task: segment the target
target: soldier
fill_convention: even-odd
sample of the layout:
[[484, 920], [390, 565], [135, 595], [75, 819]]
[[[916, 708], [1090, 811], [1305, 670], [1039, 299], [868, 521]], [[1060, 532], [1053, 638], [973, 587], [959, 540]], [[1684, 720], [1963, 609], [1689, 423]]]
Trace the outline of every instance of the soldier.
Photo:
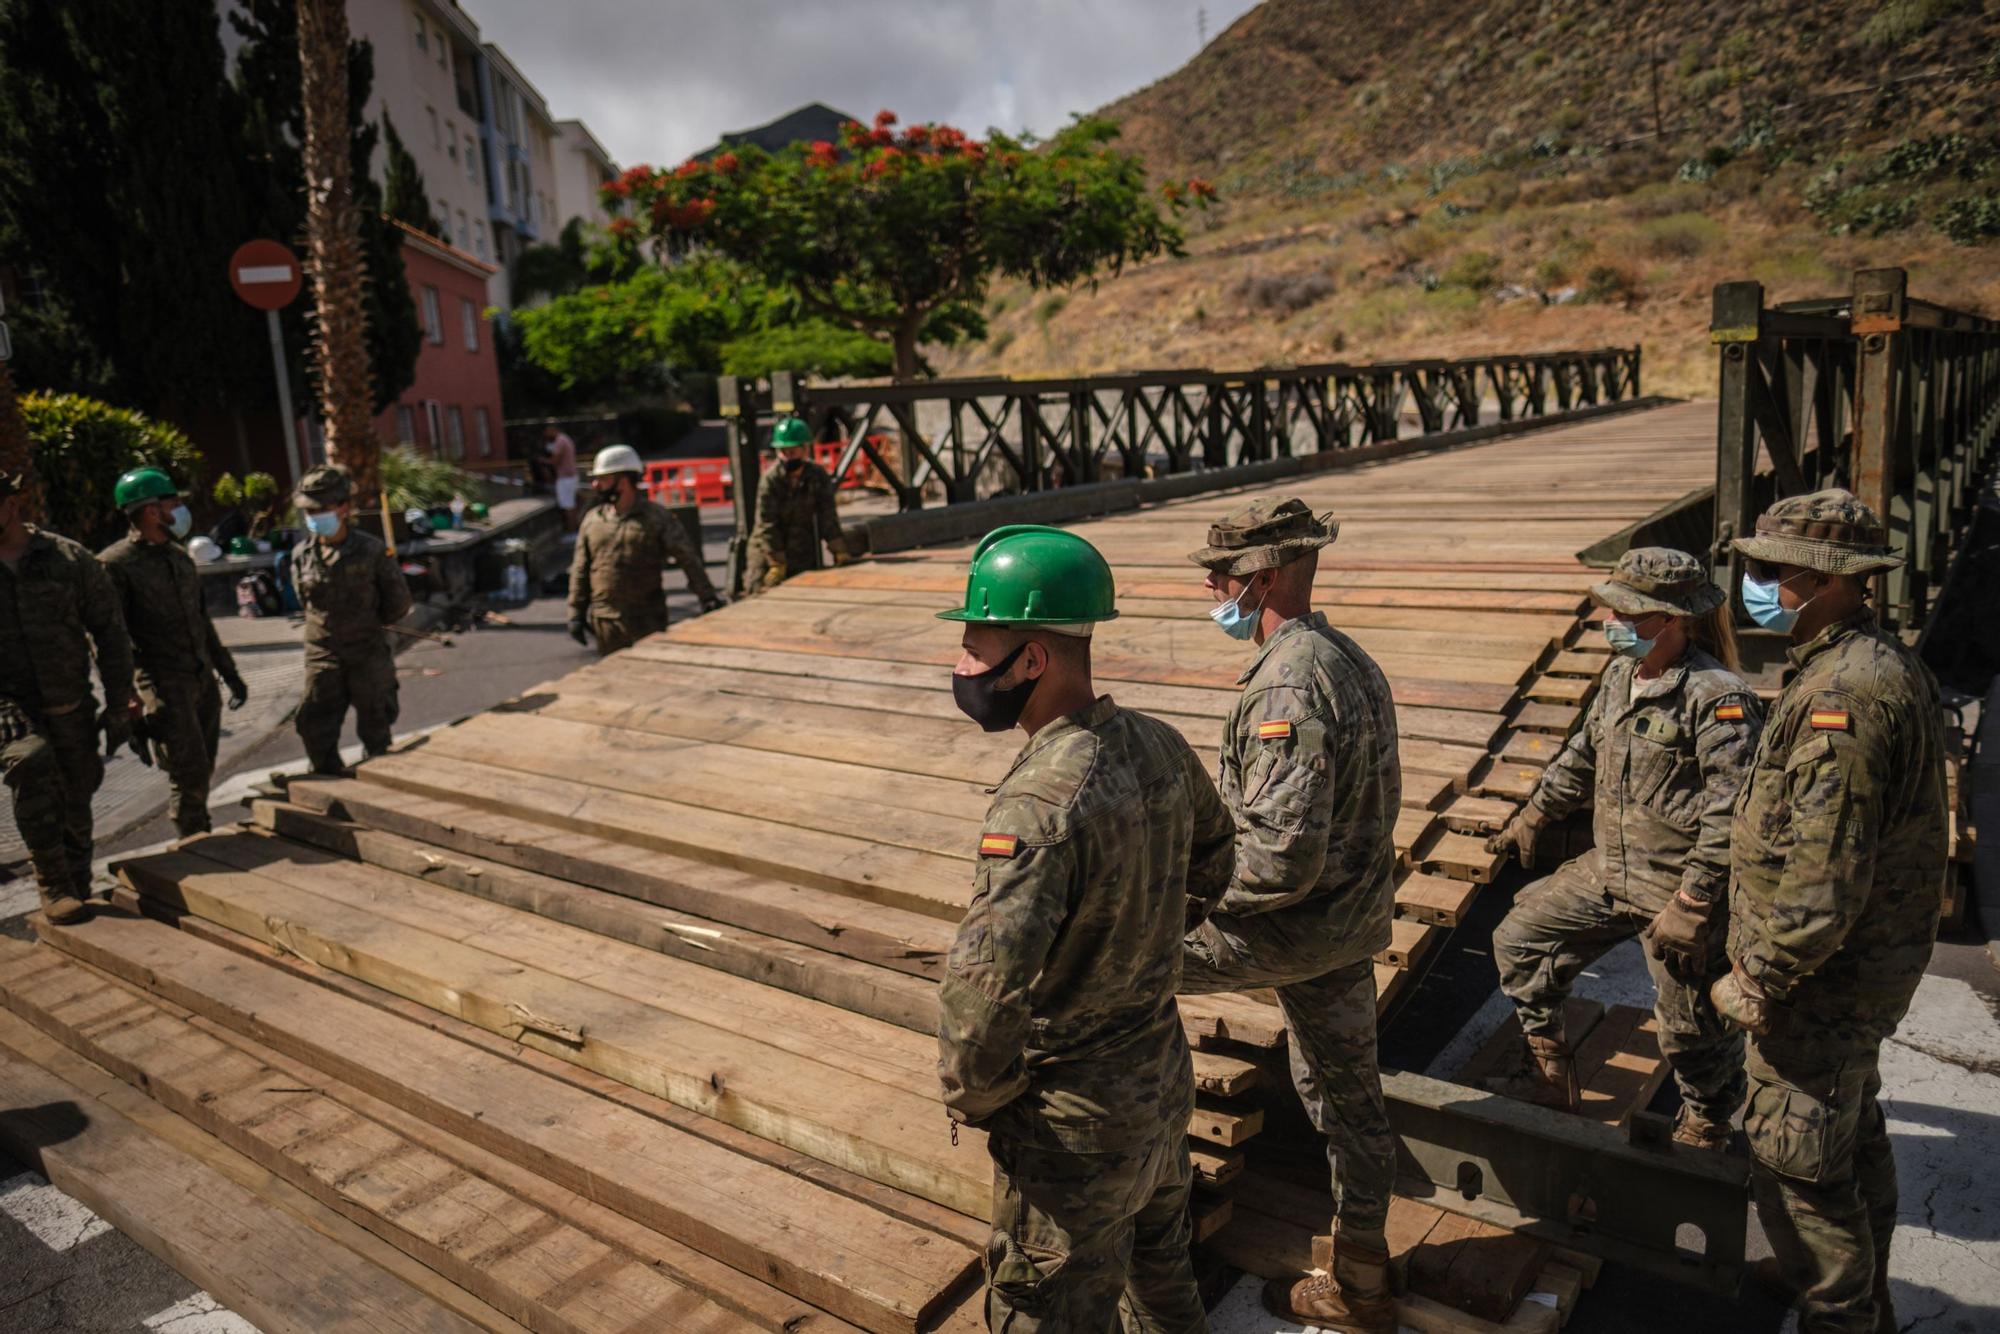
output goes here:
[[1930, 958], [1943, 897], [1947, 837], [1941, 709], [1937, 683], [1917, 656], [1877, 624], [1867, 604], [1867, 576], [1899, 565], [1879, 516], [1846, 491], [1830, 490], [1780, 501], [1758, 519], [1755, 534], [1732, 543], [1749, 561], [1742, 584], [1744, 607], [1760, 624], [1789, 635], [1796, 674], [1774, 705], [1731, 827], [1729, 970], [1711, 989], [1718, 1012], [1750, 1033], [1745, 1127], [1753, 1158], [1752, 1191], [1775, 1258], [1764, 1274], [1797, 1302], [1802, 1332], [1896, 1330], [1886, 1275], [1898, 1202], [1895, 1166], [1879, 1100], [1879, 1048], [1903, 1017]]
[[704, 568], [700, 548], [667, 510], [641, 495], [637, 485], [644, 468], [635, 449], [619, 443], [596, 454], [590, 476], [597, 501], [579, 527], [571, 569], [568, 599], [570, 635], [582, 646], [594, 635], [599, 656], [607, 656], [667, 627], [668, 615], [661, 575], [669, 558], [681, 568], [704, 613], [723, 605]]
[[1613, 613], [1603, 630], [1615, 653], [1587, 715], [1515, 818], [1486, 844], [1489, 852], [1515, 851], [1527, 869], [1534, 869], [1540, 831], [1588, 804], [1594, 805], [1595, 847], [1522, 890], [1492, 939], [1503, 991], [1514, 1001], [1526, 1042], [1519, 1068], [1489, 1081], [1491, 1090], [1569, 1111], [1578, 1106], [1573, 1050], [1563, 1024], [1563, 1004], [1578, 973], [1617, 943], [1644, 932], [1654, 985], [1660, 1048], [1671, 1064], [1683, 1101], [1672, 1138], [1693, 1147], [1723, 1149], [1744, 1096], [1743, 1039], [1707, 1002], [1707, 985], [1727, 967], [1723, 954], [1730, 816], [1750, 764], [1761, 724], [1761, 707], [1734, 667], [1725, 596], [1691, 554], [1658, 547], [1629, 550], [1592, 596]]
[[315, 774], [341, 774], [339, 743], [347, 708], [353, 706], [358, 734], [368, 757], [388, 751], [399, 707], [394, 655], [386, 630], [410, 611], [412, 599], [397, 563], [381, 540], [352, 526], [351, 481], [344, 468], [323, 465], [307, 474], [294, 498], [310, 534], [293, 552], [292, 577], [306, 614], [306, 683], [294, 723]]
[[1191, 1168], [1185, 1141], [1194, 1100], [1190, 1057], [1174, 998], [1181, 960], [1180, 927], [1223, 893], [1231, 863], [1231, 821], [1189, 746], [1175, 729], [1095, 695], [1090, 669], [1091, 627], [1116, 616], [1112, 575], [1100, 554], [1083, 539], [1056, 529], [1019, 525], [993, 531], [975, 549], [963, 606], [939, 615], [966, 624], [952, 689], [960, 708], [989, 733], [1020, 726], [1031, 738], [995, 791], [979, 845], [972, 902], [951, 948], [940, 994], [940, 1076], [951, 1121], [984, 1128], [995, 1167], [993, 1233], [986, 1257], [988, 1328], [1009, 1331], [1105, 1331], [1116, 1327], [1122, 1294], [1136, 1330], [1181, 1334], [1207, 1329], [1189, 1255]]
[[205, 611], [195, 564], [177, 542], [188, 534], [192, 521], [172, 479], [159, 468], [145, 467], [125, 473], [116, 484], [113, 498], [130, 522], [129, 534], [99, 554], [119, 594], [122, 612], [133, 646], [138, 694], [144, 709], [142, 734], [133, 737], [133, 749], [145, 760], [149, 744], [170, 782], [172, 818], [181, 837], [209, 831], [208, 794], [219, 742], [221, 699], [216, 677], [229, 687], [231, 710], [241, 708], [248, 690]]
[[756, 522], [751, 541], [752, 558], [745, 586], [760, 592], [777, 586], [793, 574], [820, 567], [820, 546], [823, 541], [837, 566], [852, 562], [842, 535], [835, 502], [835, 485], [827, 471], [807, 458], [812, 434], [804, 420], [790, 416], [777, 422], [764, 450], [777, 455], [778, 465], [767, 469], [759, 482], [756, 500]]
[[[132, 703], [132, 657], [114, 586], [97, 560], [80, 544], [27, 523], [22, 477], [0, 474], [0, 769], [11, 792], [15, 822], [25, 844], [45, 915], [53, 922], [76, 921], [87, 913], [92, 857], [92, 799], [103, 777], [103, 758], [96, 746], [102, 731], [107, 756], [130, 738]], [[90, 687], [93, 656], [107, 697], [100, 713]]]
[[1387, 1281], [1386, 1219], [1396, 1156], [1377, 1069], [1374, 955], [1389, 944], [1397, 854], [1392, 837], [1401, 791], [1396, 717], [1388, 684], [1372, 658], [1310, 606], [1319, 550], [1335, 540], [1339, 525], [1292, 500], [1253, 502], [1209, 529], [1207, 546], [1191, 554], [1217, 604], [1209, 614], [1230, 637], [1259, 644], [1221, 740], [1220, 788], [1235, 827], [1235, 872], [1220, 905], [1186, 937], [1182, 993], [1197, 995], [1273, 985], [1289, 1032], [1294, 1083], [1315, 1126], [1328, 1137], [1334, 1207], [1328, 1273], [1266, 1287], [1266, 1306], [1282, 1318], [1340, 1331], [1393, 1331], [1397, 1320]]

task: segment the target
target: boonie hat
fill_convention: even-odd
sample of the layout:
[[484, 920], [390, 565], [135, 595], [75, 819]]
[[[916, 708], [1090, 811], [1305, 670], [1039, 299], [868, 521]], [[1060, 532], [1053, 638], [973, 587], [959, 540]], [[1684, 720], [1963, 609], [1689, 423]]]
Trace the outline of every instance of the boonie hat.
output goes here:
[[1839, 575], [1865, 575], [1903, 565], [1903, 559], [1890, 548], [1886, 526], [1872, 509], [1847, 490], [1835, 488], [1780, 500], [1757, 519], [1755, 535], [1732, 540], [1733, 549], [1754, 559]]
[[324, 465], [309, 471], [300, 483], [294, 496], [294, 503], [298, 508], [311, 510], [331, 508], [349, 500], [351, 493], [351, 477], [345, 469], [336, 465]]
[[1687, 552], [1663, 547], [1632, 548], [1623, 554], [1608, 581], [1591, 586], [1592, 599], [1620, 614], [1633, 617], [1655, 613], [1700, 617], [1724, 603], [1727, 595], [1709, 577], [1698, 559]]
[[1191, 562], [1229, 576], [1241, 576], [1283, 565], [1308, 552], [1335, 542], [1340, 527], [1330, 514], [1316, 517], [1301, 499], [1293, 498], [1277, 501], [1267, 498], [1254, 501], [1210, 527], [1207, 545], [1189, 554]]

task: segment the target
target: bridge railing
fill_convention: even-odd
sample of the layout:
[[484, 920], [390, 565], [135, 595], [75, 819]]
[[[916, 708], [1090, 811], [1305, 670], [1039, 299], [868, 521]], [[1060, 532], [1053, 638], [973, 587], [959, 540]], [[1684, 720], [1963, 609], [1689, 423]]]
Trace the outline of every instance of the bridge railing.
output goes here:
[[1489, 405], [1504, 422], [1638, 397], [1641, 353], [1634, 347], [1457, 359], [1266, 368], [1241, 372], [1171, 371], [1066, 379], [970, 379], [887, 385], [825, 386], [782, 372], [766, 385], [730, 378], [721, 383], [722, 414], [733, 424], [732, 450], [740, 477], [778, 415], [798, 414], [821, 439], [849, 441], [835, 464], [836, 482], [869, 470], [893, 491], [900, 511], [1105, 480], [1227, 468], [1399, 439], [1405, 410], [1413, 410], [1424, 435], [1478, 425]]
[[1913, 631], [1923, 623], [1973, 508], [2000, 422], [2000, 322], [1910, 297], [1903, 269], [1858, 270], [1845, 296], [1768, 305], [1756, 282], [1725, 283], [1715, 288], [1711, 336], [1720, 357], [1718, 447], [1713, 554], [1718, 580], [1740, 600], [1739, 567], [1729, 540], [1753, 530], [1756, 515], [1775, 499], [1831, 486], [1846, 486], [1883, 516], [1905, 565], [1876, 580], [1876, 604], [1885, 626]]

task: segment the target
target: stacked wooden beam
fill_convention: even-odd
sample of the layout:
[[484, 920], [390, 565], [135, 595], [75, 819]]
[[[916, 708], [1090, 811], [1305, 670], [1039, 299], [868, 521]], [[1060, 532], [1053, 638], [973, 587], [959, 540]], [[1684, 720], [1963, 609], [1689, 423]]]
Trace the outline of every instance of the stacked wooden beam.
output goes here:
[[[49, 1125], [0, 1118], [1, 1133], [268, 1328], [971, 1329], [991, 1174], [980, 1134], [951, 1131], [935, 1086], [934, 987], [969, 890], [986, 794], [1018, 747], [965, 725], [948, 691], [956, 635], [931, 615], [959, 591], [967, 548], [897, 557], [801, 577], [757, 601], [688, 623], [340, 778], [303, 781], [254, 808], [254, 824], [123, 866], [125, 913], [42, 931], [49, 948], [0, 950], [0, 1073], [16, 1103], [85, 1108], [90, 1132], [61, 1139]], [[1287, 488], [1343, 517], [1318, 590], [1327, 612], [1384, 663], [1400, 707], [1405, 788], [1395, 937], [1377, 961], [1378, 993], [1391, 1004], [1495, 869], [1481, 837], [1512, 811], [1502, 773], [1545, 764], [1603, 659], [1576, 642], [1590, 576], [1569, 554], [1699, 481], [1704, 413], [1675, 408], [1453, 454], [1304, 479]], [[1325, 1218], [1324, 1172], [1258, 1149], [1271, 1113], [1291, 1106], [1282, 1021], [1267, 997], [1238, 994], [1183, 1002], [1200, 1094], [1188, 1141], [1204, 1187], [1196, 1231], [1254, 1270], [1303, 1266], [1297, 1231]], [[1184, 555], [1239, 494], [1164, 506], [1084, 526], [1115, 565], [1124, 615], [1096, 638], [1099, 682], [1121, 702], [1168, 718], [1211, 760], [1248, 651], [1204, 624], [1209, 599]], [[1422, 1314], [1512, 1308], [1543, 1271], [1477, 1259], [1501, 1242], [1451, 1216], [1400, 1204]], [[1557, 704], [1528, 697], [1544, 681], [1574, 681]]]

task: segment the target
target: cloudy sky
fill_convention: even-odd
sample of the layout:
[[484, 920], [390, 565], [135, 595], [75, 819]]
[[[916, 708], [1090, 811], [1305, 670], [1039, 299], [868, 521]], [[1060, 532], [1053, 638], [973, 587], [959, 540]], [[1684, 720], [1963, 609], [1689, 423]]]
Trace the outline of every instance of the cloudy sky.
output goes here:
[[1045, 132], [1180, 67], [1198, 48], [1198, 11], [1205, 11], [1210, 39], [1254, 5], [1254, 0], [555, 0], [459, 0], [461, 6], [542, 92], [556, 118], [581, 117], [620, 163], [675, 163], [715, 142], [721, 133], [760, 125], [802, 104], [820, 101], [865, 120], [886, 106], [906, 121], [940, 120], [977, 133], [989, 127]]

